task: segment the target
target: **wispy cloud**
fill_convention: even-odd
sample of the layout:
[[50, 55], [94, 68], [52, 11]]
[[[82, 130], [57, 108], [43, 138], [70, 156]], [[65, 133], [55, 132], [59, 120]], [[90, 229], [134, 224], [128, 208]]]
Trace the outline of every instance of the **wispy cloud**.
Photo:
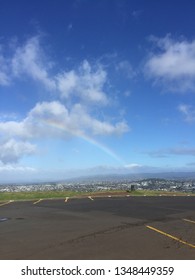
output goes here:
[[124, 75], [129, 79], [131, 79], [135, 77], [136, 76], [136, 72], [133, 68], [129, 61], [125, 60], [123, 60], [119, 62], [116, 65], [116, 70], [119, 72], [123, 73], [123, 75]]
[[69, 23], [67, 29], [70, 30], [73, 28], [73, 24], [71, 23]]
[[39, 36], [36, 36], [31, 38], [21, 46], [18, 46], [16, 49], [12, 59], [12, 67], [13, 75], [17, 77], [20, 77], [24, 75], [28, 75], [31, 78], [42, 83], [44, 86], [51, 90], [54, 90], [56, 85], [55, 84], [54, 80], [49, 76], [50, 62], [48, 62], [40, 45], [40, 41]]
[[37, 35], [37, 36], [32, 37], [20, 44], [16, 39], [14, 42], [10, 41], [7, 45], [0, 46], [0, 85], [5, 86], [9, 85], [14, 81], [21, 78], [28, 77], [34, 80], [34, 81], [42, 83], [46, 88], [50, 90], [54, 90], [56, 86], [55, 82], [53, 78], [50, 74], [50, 71], [52, 67], [53, 63], [49, 58], [44, 51], [44, 49], [41, 44], [41, 36]]
[[8, 75], [4, 72], [1, 70], [0, 73], [0, 85], [7, 86], [5, 85], [9, 85], [10, 81]]
[[161, 38], [151, 37], [150, 39], [154, 44], [157, 50], [152, 52], [146, 62], [144, 70], [147, 77], [153, 79], [156, 84], [162, 85], [167, 89], [173, 91], [185, 92], [189, 90], [195, 91], [195, 41], [180, 40], [176, 41], [177, 40], [172, 39], [170, 35], [165, 36], [167, 37]]
[[189, 166], [193, 166], [191, 167], [195, 166], [195, 162], [190, 162], [185, 165]]
[[133, 10], [131, 14], [131, 15], [134, 20], [138, 20], [141, 16], [143, 12], [142, 10]]
[[9, 85], [10, 84], [9, 69], [9, 62], [5, 56], [5, 55], [2, 54], [2, 51], [0, 47], [0, 85], [5, 86]]
[[161, 149], [153, 151], [148, 152], [146, 153], [150, 156], [159, 158], [166, 157], [173, 155], [184, 156], [195, 156], [195, 148], [193, 147], [188, 148], [186, 147], [172, 147], [174, 148]]
[[178, 109], [183, 115], [185, 119], [185, 121], [190, 122], [188, 123], [192, 123], [195, 122], [195, 107], [191, 105], [184, 104], [180, 104], [182, 105], [179, 105]]

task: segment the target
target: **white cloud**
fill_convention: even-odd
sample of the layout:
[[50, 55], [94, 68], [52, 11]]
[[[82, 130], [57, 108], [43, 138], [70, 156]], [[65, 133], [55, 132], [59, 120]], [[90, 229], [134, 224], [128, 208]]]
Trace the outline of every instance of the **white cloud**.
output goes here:
[[195, 41], [188, 41], [184, 40], [176, 41], [170, 38], [172, 36], [167, 36], [161, 39], [153, 37], [152, 36], [152, 40], [155, 44], [158, 49], [157, 51], [152, 53], [146, 62], [144, 70], [147, 76], [154, 79], [155, 83], [160, 83], [170, 90], [175, 91], [179, 91], [184, 92], [188, 90], [195, 91]]
[[0, 70], [0, 85], [6, 86], [9, 85], [10, 81], [9, 80], [9, 76], [8, 78], [7, 74]]
[[17, 172], [18, 174], [18, 172], [22, 173], [31, 172], [35, 172], [36, 170], [36, 169], [31, 167], [25, 166], [21, 166], [10, 164], [3, 164], [5, 165], [0, 165], [0, 172], [11, 172], [9, 173], [13, 174], [13, 172]]
[[26, 130], [25, 120], [20, 122], [14, 121], [1, 121], [0, 124], [0, 134], [1, 138], [5, 139], [9, 139], [14, 136], [23, 138], [28, 138], [29, 133], [28, 131], [29, 129]]
[[123, 76], [124, 75], [129, 79], [131, 79], [135, 77], [136, 75], [136, 73], [131, 64], [126, 60], [124, 60], [120, 61], [118, 64], [117, 62], [116, 69], [118, 72], [122, 72]]
[[[13, 80], [17, 78], [22, 78], [23, 80], [26, 75], [37, 82], [37, 81], [43, 84], [47, 89], [52, 90], [56, 90], [56, 83], [53, 77], [49, 73], [53, 64], [50, 60], [46, 55], [41, 45], [40, 40], [40, 36], [34, 36], [26, 41], [26, 42], [22, 44], [18, 44], [17, 40], [14, 44], [7, 45], [0, 47], [0, 85], [10, 85]], [[4, 49], [8, 50], [8, 52], [5, 51], [3, 52]]]
[[92, 67], [88, 61], [85, 59], [76, 72], [76, 70], [72, 70], [68, 72], [64, 72], [57, 75], [56, 78], [57, 83], [57, 87], [61, 94], [61, 98], [69, 98], [73, 96], [77, 96], [78, 98], [87, 102], [92, 102], [98, 104], [98, 103], [103, 104], [107, 104], [108, 100], [105, 92], [104, 91], [104, 87], [107, 81], [107, 74], [100, 65], [96, 67]]
[[[87, 111], [85, 107], [80, 104], [75, 104], [69, 111], [63, 104], [58, 101], [51, 102], [47, 102], [37, 103], [35, 107], [28, 113], [27, 117], [20, 121], [8, 121], [0, 122], [0, 136], [6, 141], [11, 138], [16, 138], [25, 141], [40, 138], [53, 137], [53, 138], [57, 137], [65, 140], [67, 137], [91, 135], [107, 135], [122, 134], [128, 131], [129, 128], [125, 121], [117, 122], [115, 124], [105, 121], [98, 120]], [[23, 146], [25, 153], [29, 153], [33, 150], [33, 146], [23, 143], [18, 144], [12, 140], [12, 141], [2, 147], [1, 158], [6, 162], [6, 151], [8, 155], [8, 159], [11, 158], [11, 153], [13, 149], [13, 158], [17, 159], [20, 152], [16, 153]]]
[[24, 74], [29, 76], [35, 80], [41, 82], [47, 88], [51, 90], [55, 90], [56, 86], [54, 80], [49, 76], [48, 72], [50, 68], [51, 63], [46, 60], [44, 53], [40, 45], [40, 42], [39, 37], [31, 37], [25, 44], [21, 46], [16, 48], [14, 55], [12, 59], [12, 67], [13, 75], [17, 77], [23, 76]]
[[100, 135], [104, 135], [121, 134], [125, 132], [129, 129], [127, 125], [124, 121], [113, 124], [105, 121], [101, 121], [97, 119], [93, 116], [89, 114], [85, 107], [80, 104], [76, 104], [69, 110], [60, 102], [55, 101], [53, 102], [46, 102], [36, 105], [34, 109], [30, 112], [29, 116], [34, 119], [45, 122], [50, 125], [50, 124], [63, 129], [65, 131], [73, 135], [83, 135], [87, 134]]
[[75, 122], [79, 124], [79, 127], [83, 128], [87, 131], [89, 130], [94, 135], [104, 135], [121, 134], [128, 131], [129, 130], [128, 126], [124, 121], [120, 122], [115, 123], [117, 124], [112, 124], [108, 122], [98, 120], [90, 115], [89, 114], [81, 104], [76, 104], [73, 109], [71, 113], [71, 117]]
[[142, 166], [142, 165], [135, 163], [129, 163], [131, 164], [127, 164], [123, 167], [131, 170], [132, 169], [141, 168]]
[[[9, 85], [10, 83], [10, 79], [8, 74], [9, 70], [8, 72], [8, 67], [9, 63], [8, 62], [4, 56], [0, 54], [0, 85], [5, 86]], [[1, 48], [0, 50], [1, 52]]]
[[58, 88], [61, 93], [62, 97], [68, 98], [71, 93], [72, 92], [73, 92], [77, 85], [78, 78], [74, 70], [72, 70], [68, 72], [64, 72], [63, 74], [59, 74], [56, 79], [57, 79], [58, 84]]
[[192, 105], [181, 104], [178, 108], [178, 109], [184, 116], [185, 117], [185, 121], [190, 122], [195, 122], [195, 107], [191, 106]]
[[40, 138], [45, 137], [57, 137], [64, 138], [69, 137], [75, 134], [81, 133], [83, 129], [80, 124], [78, 118], [75, 119], [71, 112], [63, 104], [58, 101], [54, 101], [52, 102], [46, 102], [38, 103], [29, 113], [25, 120], [25, 124], [26, 128], [29, 128], [29, 133], [30, 137], [36, 137]]
[[47, 120], [48, 119], [52, 117], [50, 116], [55, 116], [55, 119], [62, 119], [62, 117], [66, 119], [68, 115], [68, 112], [66, 108], [63, 104], [58, 101], [55, 101], [51, 102], [47, 102], [37, 103], [33, 109], [30, 112], [28, 116], [30, 118], [39, 119], [39, 120], [43, 119]]
[[26, 142], [17, 141], [13, 139], [12, 139], [8, 141], [0, 144], [0, 161], [5, 164], [9, 163], [13, 163], [18, 161], [21, 157], [25, 155], [29, 155], [34, 153], [36, 149], [35, 146], [30, 143]]

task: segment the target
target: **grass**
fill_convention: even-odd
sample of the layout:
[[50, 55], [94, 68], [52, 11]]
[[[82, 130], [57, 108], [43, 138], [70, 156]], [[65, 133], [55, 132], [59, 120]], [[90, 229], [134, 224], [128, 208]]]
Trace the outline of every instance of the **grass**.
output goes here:
[[[56, 198], [61, 198], [70, 197], [75, 195], [78, 193], [71, 191], [38, 191], [34, 192], [6, 192], [0, 193], [0, 201], [11, 200], [31, 200], [47, 198], [47, 199]], [[79, 193], [78, 194], [79, 196]]]
[[0, 201], [17, 200], [26, 200], [51, 199], [60, 198], [64, 199], [67, 197], [79, 197], [96, 196], [96, 197], [100, 196], [104, 196], [111, 195], [118, 196], [122, 195], [122, 196], [126, 195], [135, 196], [179, 196], [193, 195], [194, 196], [195, 194], [190, 193], [174, 192], [169, 192], [154, 190], [143, 190], [127, 191], [115, 190], [111, 190], [109, 191], [84, 192], [68, 191], [45, 191], [23, 192], [0, 192]]
[[133, 196], [187, 196], [188, 194], [191, 195], [195, 195], [195, 194], [190, 193], [178, 192], [165, 191], [153, 190], [136, 190], [129, 193]]

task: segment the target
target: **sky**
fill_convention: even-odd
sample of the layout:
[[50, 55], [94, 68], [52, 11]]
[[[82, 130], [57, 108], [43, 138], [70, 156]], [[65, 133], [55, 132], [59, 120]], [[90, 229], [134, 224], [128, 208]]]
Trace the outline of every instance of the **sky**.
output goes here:
[[59, 180], [73, 177], [100, 174], [120, 174], [152, 172], [195, 171], [195, 28], [194, 24], [195, 6], [193, 0], [149, 0], [64, 0], [52, 1], [0, 0], [0, 182], [44, 180]]

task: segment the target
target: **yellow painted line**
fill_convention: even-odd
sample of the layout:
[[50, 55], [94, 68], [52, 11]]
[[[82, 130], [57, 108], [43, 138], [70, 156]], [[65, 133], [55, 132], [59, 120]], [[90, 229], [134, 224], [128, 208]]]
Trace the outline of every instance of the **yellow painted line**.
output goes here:
[[187, 222], [194, 223], [195, 225], [195, 221], [187, 219], [182, 219]]
[[33, 203], [34, 204], [36, 204], [42, 201], [44, 199], [39, 199], [39, 200]]
[[15, 200], [11, 200], [2, 204], [0, 204], [0, 207], [5, 205], [9, 204]]
[[68, 202], [69, 197], [66, 197], [65, 202]]
[[181, 243], [189, 246], [193, 248], [195, 248], [195, 245], [194, 245], [182, 240], [181, 239], [171, 235], [160, 230], [156, 228], [146, 225], [146, 227], [161, 234], [166, 236], [177, 241]]
[[88, 196], [89, 199], [93, 201], [94, 199], [90, 196]]

